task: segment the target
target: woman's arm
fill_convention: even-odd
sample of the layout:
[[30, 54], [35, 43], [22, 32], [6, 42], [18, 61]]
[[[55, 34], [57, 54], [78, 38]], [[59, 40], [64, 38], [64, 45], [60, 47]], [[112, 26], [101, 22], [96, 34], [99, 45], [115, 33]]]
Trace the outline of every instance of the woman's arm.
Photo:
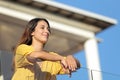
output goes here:
[[63, 56], [59, 55], [57, 55], [51, 54], [45, 51], [34, 51], [30, 53], [27, 57], [28, 60], [32, 62], [34, 61], [32, 60], [39, 59], [47, 60], [50, 61], [48, 60], [53, 61], [59, 61], [65, 66], [63, 67], [67, 67], [67, 66], [66, 62]]
[[37, 59], [39, 58], [45, 60], [60, 61], [64, 59], [65, 58], [59, 55], [57, 55], [51, 54], [45, 51], [34, 51], [30, 53], [29, 56]]
[[76, 71], [76, 69], [78, 69], [80, 65], [79, 61], [76, 59], [71, 55], [66, 56], [66, 60], [63, 56], [59, 55], [51, 54], [45, 51], [36, 51], [32, 52], [29, 54], [28, 60], [30, 61], [31, 59], [29, 57], [31, 57], [35, 59], [42, 59], [50, 61], [60, 61], [64, 68], [68, 71], [69, 68], [69, 73]]

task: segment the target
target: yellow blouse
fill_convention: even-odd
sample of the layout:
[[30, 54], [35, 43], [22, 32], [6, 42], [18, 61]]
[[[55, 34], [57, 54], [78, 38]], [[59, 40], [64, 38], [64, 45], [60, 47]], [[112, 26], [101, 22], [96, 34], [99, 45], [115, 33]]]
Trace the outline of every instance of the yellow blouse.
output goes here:
[[[15, 72], [12, 78], [12, 80], [56, 80], [56, 75], [59, 74], [65, 74], [65, 72], [59, 61], [53, 61], [55, 62], [51, 61], [42, 61], [41, 64], [41, 68], [36, 66], [39, 66], [37, 65], [36, 65], [30, 62], [26, 59], [26, 55], [30, 54], [33, 50], [34, 51], [33, 47], [25, 44], [22, 44], [18, 46], [16, 50], [15, 61]], [[50, 54], [54, 54], [57, 55], [56, 53], [52, 52], [50, 52]]]

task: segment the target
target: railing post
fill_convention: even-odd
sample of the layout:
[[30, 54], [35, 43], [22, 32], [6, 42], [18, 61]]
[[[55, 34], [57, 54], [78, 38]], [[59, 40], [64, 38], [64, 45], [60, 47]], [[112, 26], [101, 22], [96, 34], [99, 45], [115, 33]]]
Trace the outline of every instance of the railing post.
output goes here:
[[90, 73], [91, 79], [92, 80], [93, 80], [93, 73], [91, 69], [90, 71], [91, 75]]

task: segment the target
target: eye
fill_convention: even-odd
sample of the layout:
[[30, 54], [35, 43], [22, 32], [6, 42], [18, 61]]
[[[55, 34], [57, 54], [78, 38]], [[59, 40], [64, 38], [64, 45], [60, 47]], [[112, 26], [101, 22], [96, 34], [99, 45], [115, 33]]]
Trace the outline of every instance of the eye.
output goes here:
[[46, 27], [42, 26], [39, 28], [43, 29]]
[[50, 28], [51, 27], [47, 27], [47, 29], [51, 34]]

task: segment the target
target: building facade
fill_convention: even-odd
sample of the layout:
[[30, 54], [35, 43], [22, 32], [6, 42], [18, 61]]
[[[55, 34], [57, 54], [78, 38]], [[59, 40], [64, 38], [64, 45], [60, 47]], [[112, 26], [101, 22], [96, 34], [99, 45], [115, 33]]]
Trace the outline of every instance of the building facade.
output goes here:
[[[117, 23], [117, 21], [113, 19], [100, 15], [76, 8], [52, 1], [46, 0], [8, 0], [10, 1], [2, 0], [4, 1], [0, 1], [0, 27], [0, 51], [0, 59], [1, 65], [0, 63], [1, 68], [0, 73], [1, 71], [1, 79], [5, 80], [9, 80], [9, 79], [12, 74], [12, 72], [8, 73], [8, 71], [12, 68], [8, 67], [11, 63], [13, 50], [17, 42], [25, 27], [25, 24], [31, 19], [35, 17], [43, 17], [47, 19], [50, 23], [52, 31], [52, 33], [48, 42], [45, 47], [48, 50], [57, 52], [62, 55], [74, 54], [79, 51], [84, 50], [85, 50], [86, 56], [87, 66], [91, 71], [87, 72], [89, 73], [89, 79], [92, 80], [97, 78], [97, 80], [103, 80], [102, 79], [101, 73], [93, 73], [92, 71], [92, 75], [94, 75], [94, 77], [91, 77], [91, 72], [92, 70], [96, 70], [100, 71], [101, 69], [99, 59], [99, 54], [97, 44], [102, 40], [95, 37], [96, 34], [103, 31], [104, 30]], [[55, 43], [55, 41], [58, 42], [60, 43]], [[7, 66], [6, 68], [3, 66]], [[9, 62], [6, 61], [11, 61]]]

